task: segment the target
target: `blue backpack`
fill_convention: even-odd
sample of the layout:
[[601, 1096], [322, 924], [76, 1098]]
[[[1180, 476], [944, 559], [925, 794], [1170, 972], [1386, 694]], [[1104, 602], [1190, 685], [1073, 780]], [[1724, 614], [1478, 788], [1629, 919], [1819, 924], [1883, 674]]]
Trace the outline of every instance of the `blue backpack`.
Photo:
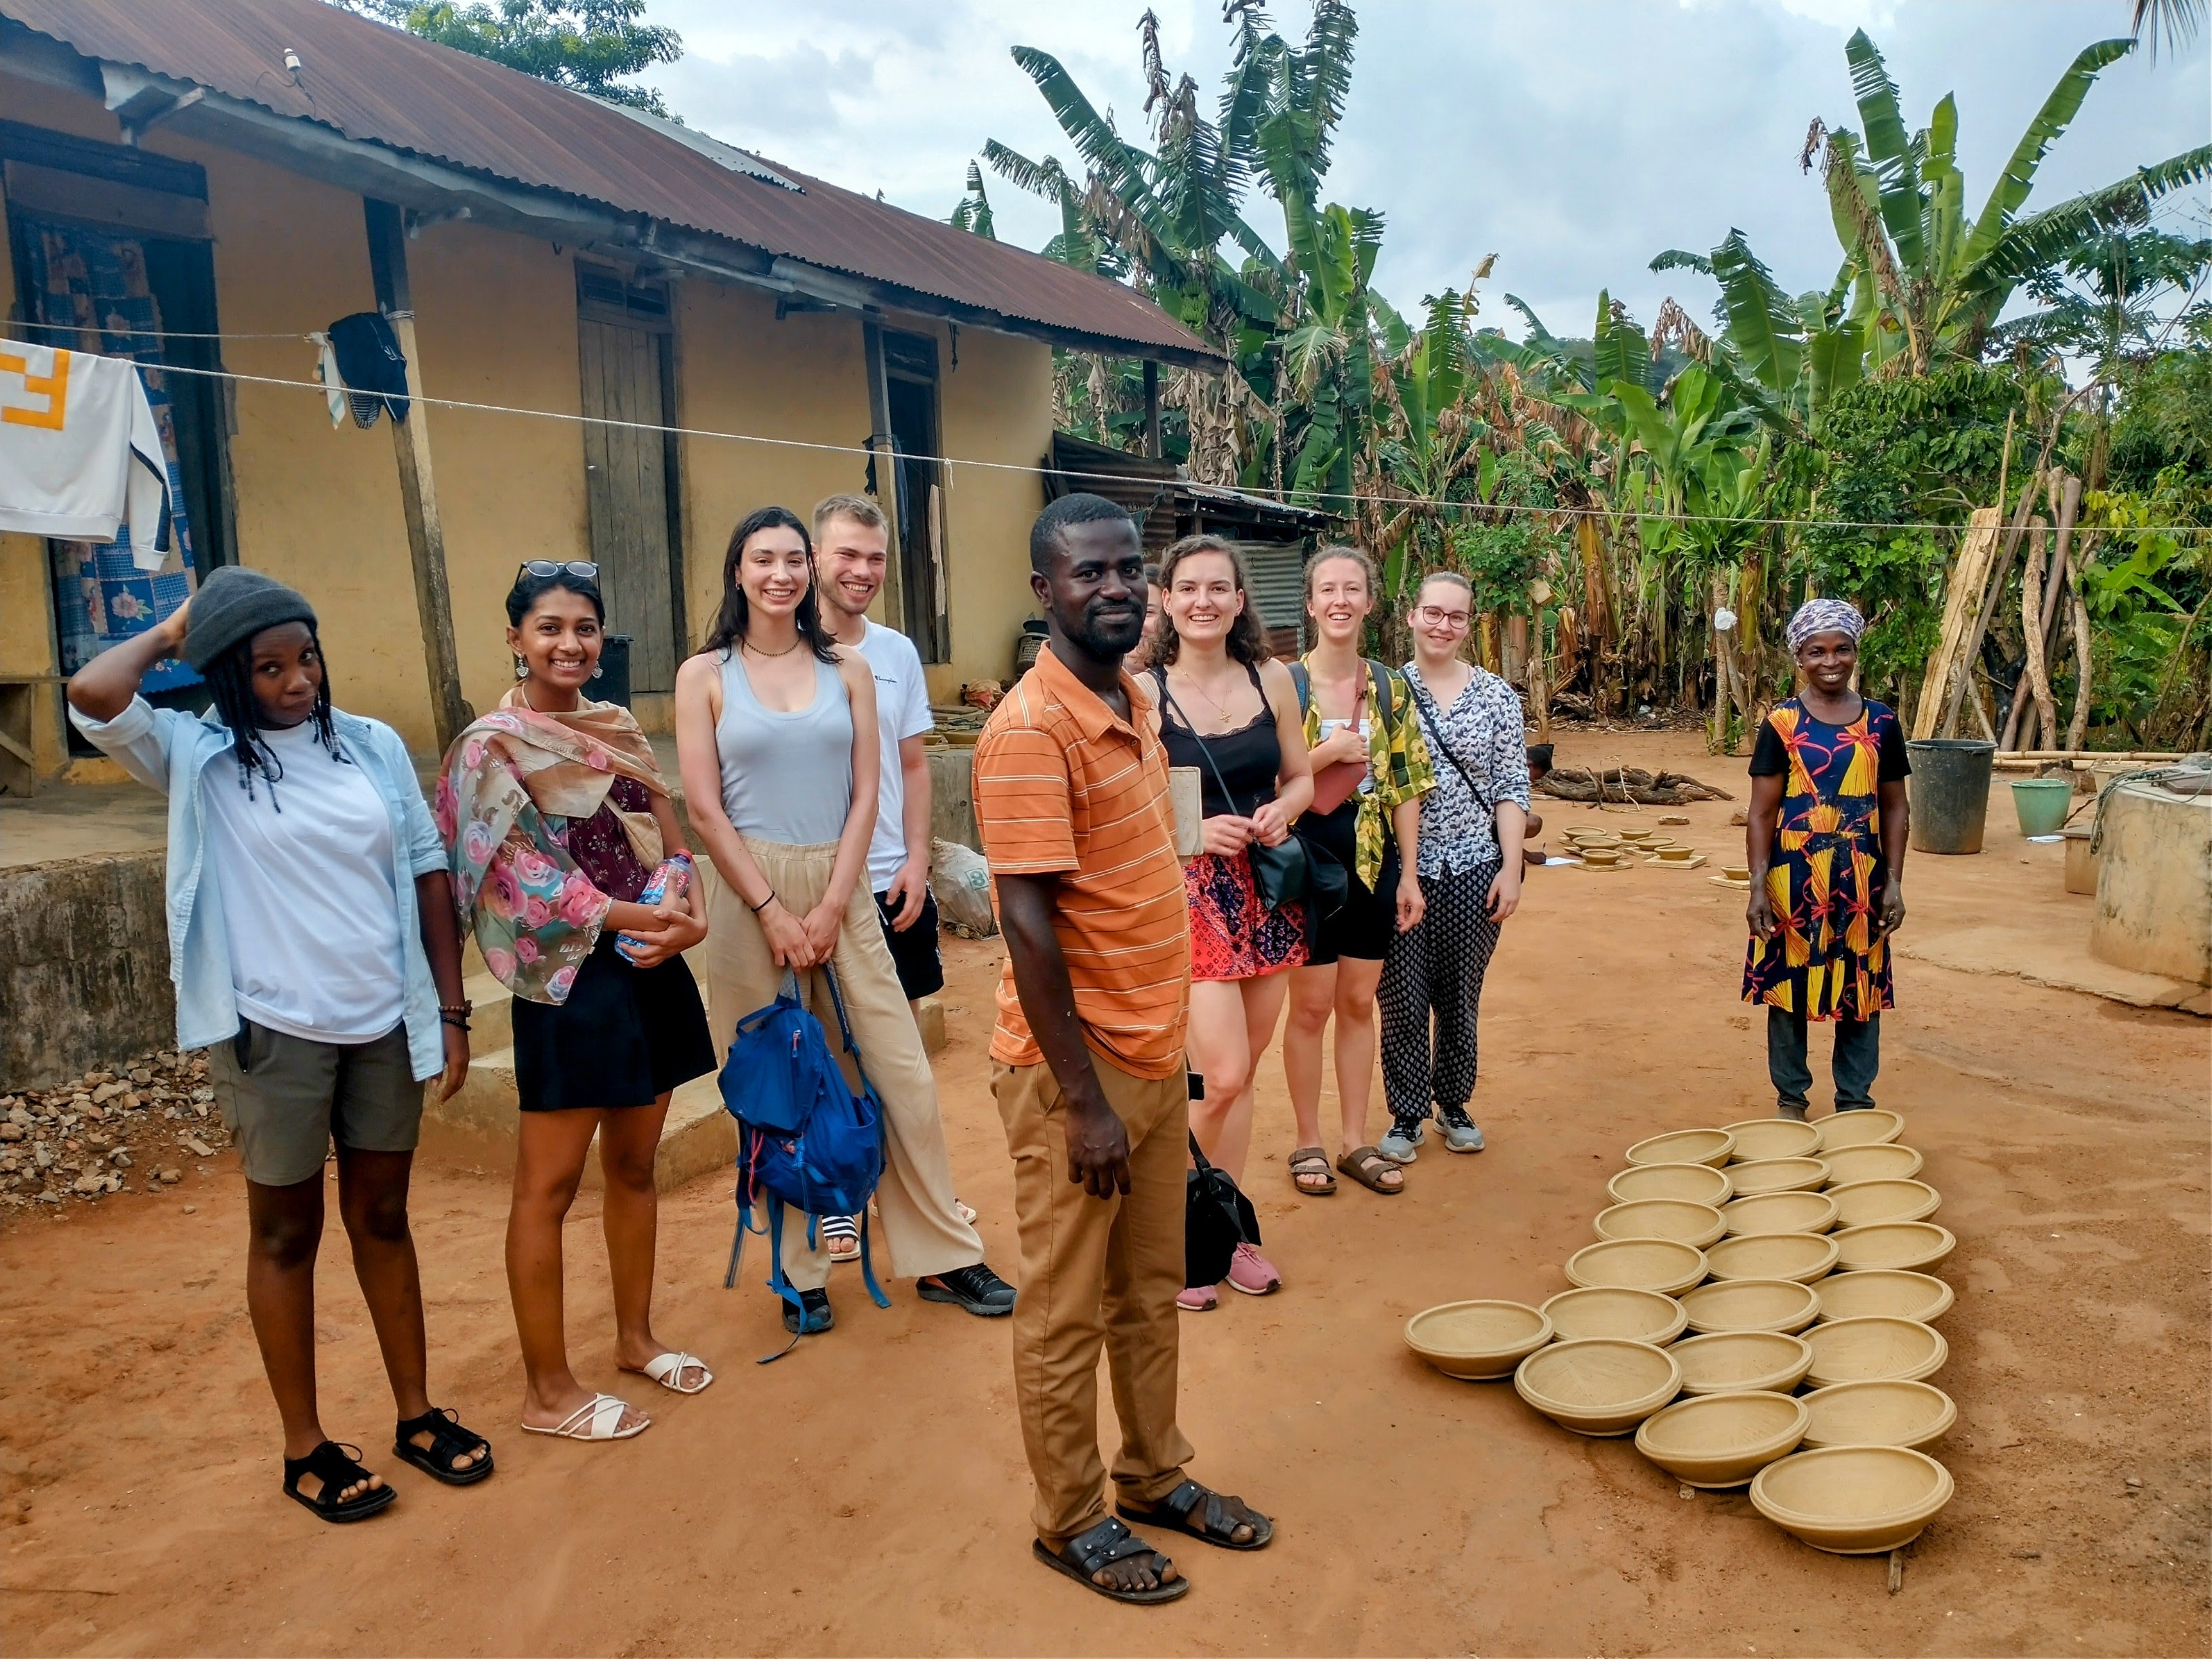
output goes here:
[[[809, 1247], [815, 1245], [818, 1217], [846, 1215], [859, 1217], [864, 1283], [878, 1308], [890, 1305], [872, 1274], [867, 1206], [883, 1171], [882, 1103], [861, 1069], [861, 1092], [855, 1097], [830, 1048], [823, 1027], [799, 1000], [796, 975], [788, 973], [775, 1001], [741, 1018], [718, 1085], [726, 1107], [736, 1121], [738, 1136], [735, 1194], [738, 1218], [724, 1288], [734, 1285], [745, 1233], [765, 1232], [771, 1243], [770, 1289], [804, 1316], [799, 1292], [787, 1281], [780, 1258], [786, 1206], [806, 1214]], [[833, 969], [822, 965], [846, 1050], [861, 1065]], [[764, 1224], [754, 1225], [756, 1208], [764, 1211]]]

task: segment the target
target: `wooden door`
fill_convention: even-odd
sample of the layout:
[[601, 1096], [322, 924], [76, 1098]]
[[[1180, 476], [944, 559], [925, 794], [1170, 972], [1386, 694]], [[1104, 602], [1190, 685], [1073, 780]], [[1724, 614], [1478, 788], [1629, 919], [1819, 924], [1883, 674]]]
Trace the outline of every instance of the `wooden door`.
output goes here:
[[[630, 635], [632, 690], [640, 693], [670, 693], [679, 652], [670, 447], [663, 432], [596, 424], [586, 418], [584, 442], [592, 555], [599, 564], [610, 633]], [[580, 318], [582, 412], [586, 417], [665, 425], [665, 333], [586, 315]]]

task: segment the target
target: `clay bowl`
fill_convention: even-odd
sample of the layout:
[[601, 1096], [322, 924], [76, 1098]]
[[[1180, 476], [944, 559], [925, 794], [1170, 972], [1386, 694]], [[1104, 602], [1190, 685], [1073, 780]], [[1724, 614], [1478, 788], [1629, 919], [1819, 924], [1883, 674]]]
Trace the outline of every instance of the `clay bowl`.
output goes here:
[[1705, 1257], [1698, 1249], [1675, 1241], [1645, 1238], [1607, 1240], [1575, 1251], [1564, 1266], [1569, 1282], [1579, 1287], [1613, 1287], [1646, 1290], [1670, 1297], [1700, 1282], [1707, 1273]]
[[1814, 1126], [1820, 1132], [1820, 1148], [1824, 1152], [1846, 1146], [1889, 1143], [1897, 1139], [1903, 1131], [1904, 1121], [1899, 1114], [1876, 1109], [1834, 1113]]
[[1827, 1194], [1836, 1204], [1839, 1225], [1849, 1228], [1885, 1222], [1918, 1221], [1934, 1214], [1942, 1205], [1941, 1194], [1926, 1182], [1908, 1179], [1873, 1179], [1829, 1188]]
[[1838, 1245], [1840, 1253], [1836, 1265], [1847, 1271], [1867, 1269], [1893, 1269], [1926, 1272], [1944, 1261], [1956, 1247], [1956, 1237], [1942, 1225], [1928, 1221], [1882, 1222], [1841, 1230], [1832, 1235]]
[[1829, 1167], [1822, 1159], [1808, 1157], [1787, 1157], [1733, 1164], [1727, 1166], [1734, 1194], [1740, 1197], [1774, 1192], [1814, 1190], [1826, 1184], [1830, 1177]]
[[1717, 1206], [1734, 1195], [1733, 1178], [1729, 1172], [1706, 1164], [1685, 1163], [1634, 1165], [1619, 1173], [1607, 1184], [1607, 1192], [1616, 1203], [1665, 1199]]
[[1657, 836], [1657, 830], [1647, 829], [1624, 829], [1616, 832], [1619, 838], [1624, 842], [1641, 842], [1651, 840]]
[[1875, 1316], [1901, 1318], [1930, 1324], [1953, 1306], [1955, 1293], [1945, 1281], [1927, 1274], [1896, 1270], [1875, 1269], [1832, 1274], [1818, 1285], [1821, 1319], [1827, 1321]]
[[1793, 1450], [1802, 1439], [1812, 1415], [1802, 1401], [1773, 1392], [1738, 1392], [1696, 1396], [1675, 1402], [1644, 1421], [1636, 1434], [1637, 1450], [1688, 1486], [1721, 1490], [1746, 1484], [1764, 1467]]
[[1921, 1450], [1941, 1438], [1957, 1420], [1957, 1407], [1943, 1391], [1925, 1382], [1890, 1379], [1833, 1384], [1801, 1397], [1812, 1416], [1802, 1442], [1808, 1449], [1831, 1445], [1897, 1445]]
[[1682, 1371], [1671, 1353], [1653, 1345], [1607, 1338], [1589, 1338], [1554, 1344], [1522, 1359], [1514, 1376], [1516, 1389], [1528, 1403], [1564, 1427], [1585, 1435], [1604, 1437], [1626, 1434], [1679, 1393]]
[[1646, 1343], [1662, 1347], [1676, 1340], [1686, 1328], [1688, 1316], [1680, 1304], [1672, 1297], [1653, 1291], [1611, 1286], [1599, 1286], [1564, 1291], [1544, 1303], [1540, 1310], [1551, 1319], [1556, 1340], [1602, 1337]]
[[1653, 1238], [1674, 1240], [1698, 1249], [1721, 1237], [1726, 1228], [1720, 1211], [1711, 1205], [1667, 1199], [1648, 1199], [1616, 1204], [1601, 1212], [1594, 1219], [1594, 1230], [1600, 1239]]
[[1681, 1375], [1681, 1391], [1692, 1395], [1752, 1391], [1790, 1392], [1802, 1380], [1812, 1363], [1812, 1349], [1802, 1337], [1779, 1332], [1724, 1332], [1690, 1337], [1667, 1351], [1676, 1358]]
[[1881, 1380], [1919, 1381], [1940, 1370], [1948, 1358], [1948, 1343], [1931, 1326], [1879, 1315], [1844, 1319], [1817, 1324], [1805, 1336], [1814, 1354], [1807, 1378], [1815, 1389], [1838, 1382]]
[[1655, 846], [1653, 849], [1662, 862], [1673, 864], [1687, 864], [1698, 856], [1695, 848], [1668, 844]]
[[1820, 1142], [1820, 1131], [1815, 1125], [1781, 1118], [1771, 1117], [1739, 1121], [1724, 1127], [1735, 1138], [1730, 1162], [1740, 1163], [1804, 1157], [1811, 1153]]
[[1688, 1328], [1700, 1334], [1736, 1331], [1778, 1331], [1793, 1334], [1802, 1330], [1819, 1316], [1821, 1300], [1811, 1286], [1788, 1279], [1737, 1279], [1712, 1282], [1685, 1292], [1680, 1299]]
[[1727, 1233], [1736, 1236], [1796, 1232], [1824, 1233], [1836, 1224], [1838, 1211], [1834, 1200], [1825, 1194], [1811, 1191], [1779, 1191], [1735, 1199], [1721, 1211]]
[[1828, 1166], [1831, 1188], [1869, 1180], [1911, 1178], [1920, 1174], [1924, 1160], [1919, 1151], [1895, 1143], [1873, 1143], [1861, 1146], [1840, 1147], [1822, 1154], [1822, 1159]]
[[1724, 875], [1729, 881], [1748, 884], [1750, 872], [1747, 866], [1730, 864], [1723, 866]]
[[1806, 1284], [1820, 1279], [1836, 1266], [1838, 1251], [1832, 1236], [1804, 1233], [1751, 1234], [1724, 1239], [1709, 1249], [1705, 1259], [1707, 1271], [1714, 1279], [1782, 1279]]
[[1947, 1469], [1923, 1453], [1898, 1446], [1847, 1446], [1802, 1451], [1768, 1465], [1750, 1483], [1751, 1502], [1768, 1519], [1814, 1548], [1844, 1554], [1883, 1554], [1913, 1540], [1950, 1500], [1954, 1486]]
[[1621, 854], [1616, 850], [1585, 845], [1577, 849], [1584, 863], [1595, 867], [1606, 868], [1618, 866], [1621, 862]]
[[1492, 1380], [1508, 1376], [1526, 1356], [1552, 1340], [1552, 1321], [1539, 1310], [1510, 1301], [1479, 1299], [1443, 1304], [1416, 1314], [1407, 1321], [1404, 1337], [1409, 1347], [1445, 1375], [1466, 1380]]
[[1690, 1129], [1657, 1135], [1635, 1144], [1626, 1153], [1626, 1162], [1632, 1166], [1669, 1163], [1692, 1163], [1715, 1166], [1725, 1164], [1735, 1146], [1733, 1134], [1719, 1129]]

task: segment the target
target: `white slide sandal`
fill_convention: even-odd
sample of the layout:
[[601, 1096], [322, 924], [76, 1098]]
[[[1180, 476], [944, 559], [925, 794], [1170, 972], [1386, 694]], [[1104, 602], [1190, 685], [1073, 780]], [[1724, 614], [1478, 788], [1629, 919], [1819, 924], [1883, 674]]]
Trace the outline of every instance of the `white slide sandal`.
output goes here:
[[629, 1406], [618, 1397], [601, 1393], [574, 1410], [552, 1428], [523, 1423], [525, 1431], [586, 1441], [605, 1441], [632, 1437], [651, 1425], [649, 1418], [626, 1430], [618, 1426]]
[[[663, 1387], [680, 1395], [696, 1395], [714, 1382], [714, 1374], [697, 1356], [681, 1351], [659, 1354], [642, 1368], [643, 1374]], [[684, 1388], [678, 1381], [685, 1369], [696, 1368], [702, 1374], [701, 1379], [694, 1387]]]

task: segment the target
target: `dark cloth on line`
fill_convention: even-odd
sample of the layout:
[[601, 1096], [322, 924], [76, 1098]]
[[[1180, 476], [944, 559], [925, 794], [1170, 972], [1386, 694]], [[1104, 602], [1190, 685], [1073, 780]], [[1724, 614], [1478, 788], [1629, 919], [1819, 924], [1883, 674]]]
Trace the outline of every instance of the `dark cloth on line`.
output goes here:
[[380, 413], [388, 409], [396, 422], [407, 420], [410, 404], [407, 392], [406, 362], [389, 320], [379, 312], [362, 312], [343, 317], [332, 323], [326, 331], [356, 427], [366, 428], [374, 425]]

